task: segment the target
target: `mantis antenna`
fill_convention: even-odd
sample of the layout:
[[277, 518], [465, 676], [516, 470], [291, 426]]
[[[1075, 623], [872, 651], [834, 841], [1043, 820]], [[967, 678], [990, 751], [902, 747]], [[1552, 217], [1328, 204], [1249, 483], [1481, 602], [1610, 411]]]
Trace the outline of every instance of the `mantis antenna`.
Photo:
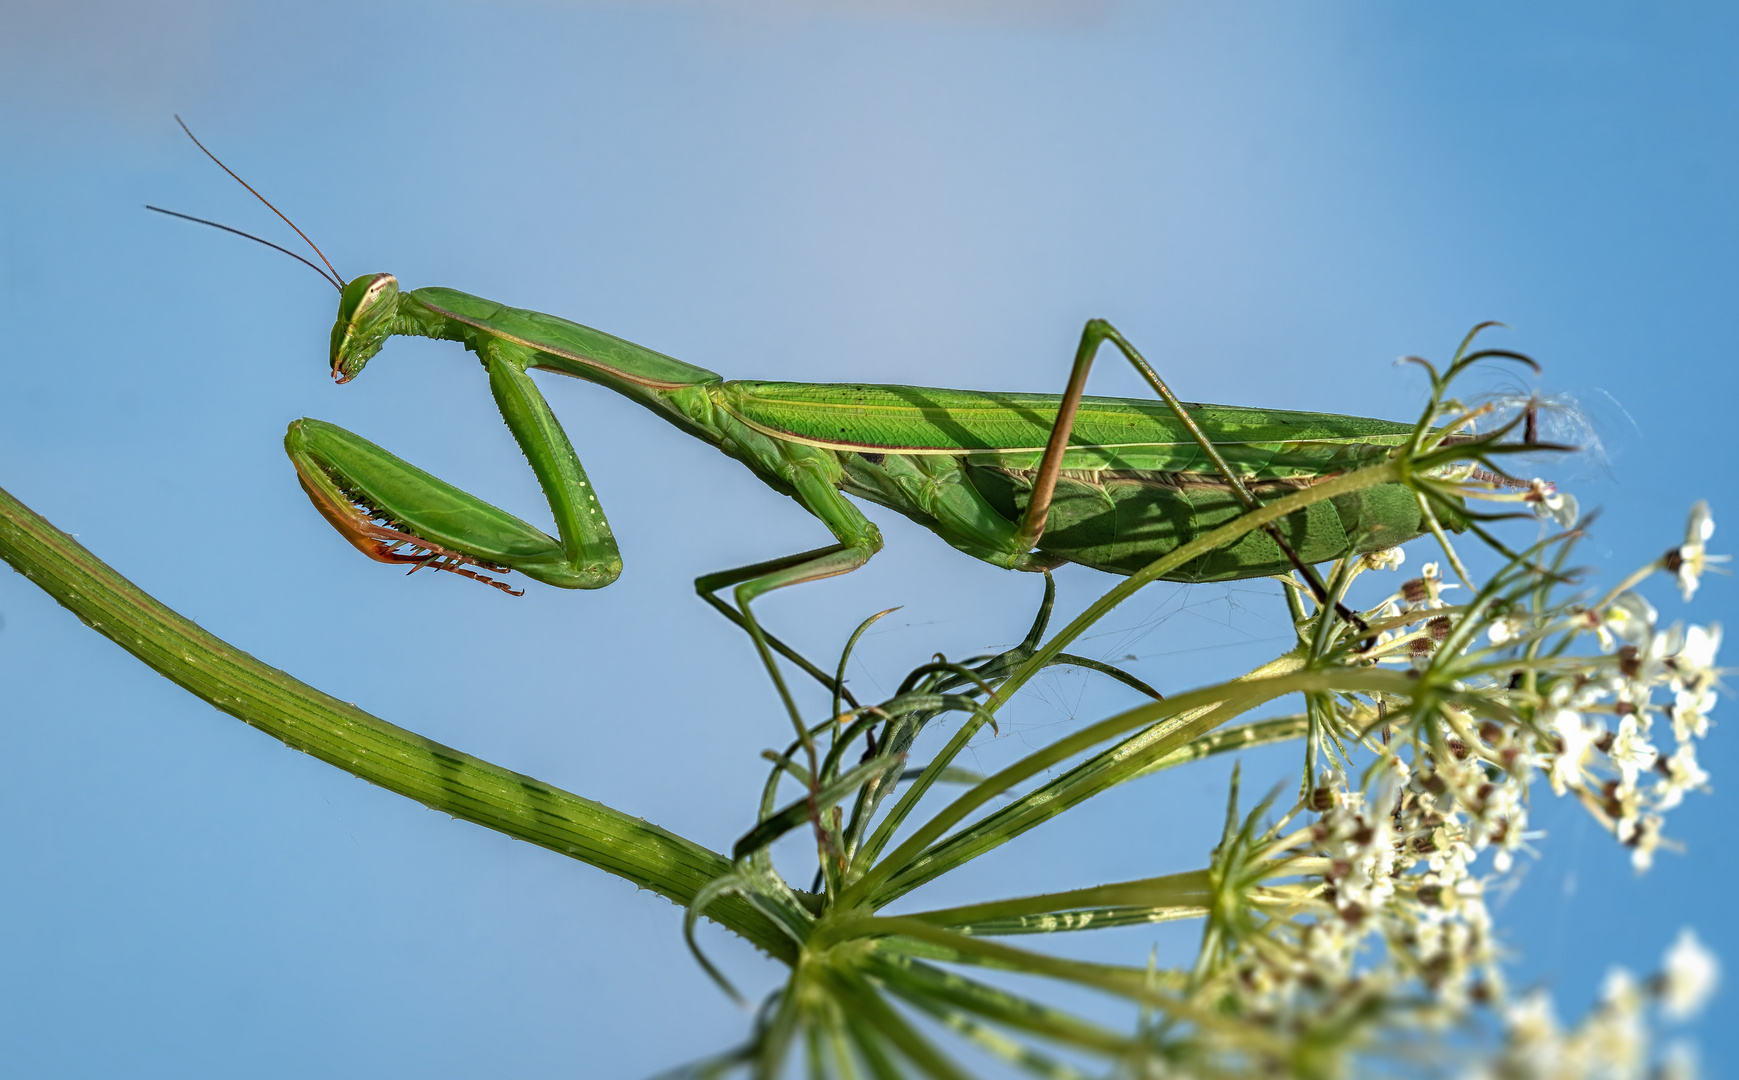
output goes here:
[[299, 261], [313, 269], [326, 281], [333, 284], [342, 292], [342, 284], [306, 258], [281, 246], [257, 236], [223, 224], [147, 204], [146, 209], [178, 218], [206, 225], [238, 235], [270, 247]]
[[342, 292], [344, 280], [319, 248], [299, 227], [262, 195], [226, 165], [201, 143], [179, 116], [175, 115], [175, 121], [202, 152], [284, 222], [303, 239], [325, 265], [325, 272], [308, 260], [280, 246], [243, 231], [200, 218], [151, 206], [147, 209], [222, 229], [256, 241], [293, 257], [312, 267]]

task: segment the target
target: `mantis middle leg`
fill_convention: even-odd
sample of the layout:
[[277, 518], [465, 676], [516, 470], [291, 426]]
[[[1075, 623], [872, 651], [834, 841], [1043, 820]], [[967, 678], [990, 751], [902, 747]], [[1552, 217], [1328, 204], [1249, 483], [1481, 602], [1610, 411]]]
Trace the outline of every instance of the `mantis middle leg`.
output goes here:
[[[863, 566], [883, 545], [879, 530], [840, 492], [826, 472], [825, 460], [805, 446], [784, 446], [782, 476], [792, 488], [794, 497], [828, 527], [839, 543], [775, 560], [703, 576], [695, 580], [696, 591], [719, 611], [747, 630], [800, 736], [807, 743], [807, 729], [773, 658], [774, 649], [794, 661], [825, 686], [836, 690], [855, 707], [855, 701], [827, 674], [770, 635], [764, 634], [750, 607], [758, 596], [782, 587], [844, 574]], [[734, 584], [735, 609], [717, 598], [715, 591]]]

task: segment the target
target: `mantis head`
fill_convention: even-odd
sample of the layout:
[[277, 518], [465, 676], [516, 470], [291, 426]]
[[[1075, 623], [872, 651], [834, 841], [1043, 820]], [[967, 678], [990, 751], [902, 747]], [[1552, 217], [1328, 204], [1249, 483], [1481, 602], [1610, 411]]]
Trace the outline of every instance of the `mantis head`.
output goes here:
[[360, 276], [350, 281], [342, 290], [338, 317], [331, 334], [331, 367], [334, 380], [342, 384], [352, 379], [381, 348], [392, 331], [398, 305], [399, 291], [396, 277], [385, 272]]

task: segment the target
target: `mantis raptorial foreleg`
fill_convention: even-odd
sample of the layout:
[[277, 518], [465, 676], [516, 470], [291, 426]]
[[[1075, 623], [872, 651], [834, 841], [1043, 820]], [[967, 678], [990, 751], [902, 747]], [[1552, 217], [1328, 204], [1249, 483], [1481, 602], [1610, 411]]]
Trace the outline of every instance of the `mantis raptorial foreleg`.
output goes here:
[[306, 492], [330, 523], [352, 544], [375, 560], [451, 571], [512, 591], [470, 567], [501, 573], [516, 569], [535, 579], [564, 588], [596, 589], [617, 579], [622, 564], [609, 523], [567, 436], [511, 347], [490, 343], [480, 349], [495, 400], [509, 429], [534, 470], [558, 526], [559, 540], [337, 426], [306, 418], [292, 423], [284, 441]]
[[489, 373], [491, 390], [509, 430], [525, 454], [551, 507], [561, 540], [561, 569], [575, 588], [589, 589], [607, 586], [619, 576], [622, 563], [614, 536], [600, 503], [569, 440], [546, 401], [525, 370], [532, 359], [527, 351], [490, 341], [477, 350]]

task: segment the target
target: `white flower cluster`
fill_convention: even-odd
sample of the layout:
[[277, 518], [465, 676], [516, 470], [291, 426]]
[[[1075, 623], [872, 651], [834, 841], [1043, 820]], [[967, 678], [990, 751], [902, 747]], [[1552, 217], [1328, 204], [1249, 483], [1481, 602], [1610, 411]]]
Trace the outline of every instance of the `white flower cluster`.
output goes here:
[[[1662, 839], [1663, 813], [1680, 805], [1688, 791], [1706, 790], [1709, 777], [1697, 762], [1697, 741], [1707, 734], [1719, 676], [1716, 659], [1721, 640], [1720, 625], [1659, 628], [1655, 609], [1635, 593], [1622, 592], [1605, 607], [1584, 613], [1586, 624], [1608, 650], [1603, 663], [1555, 680], [1546, 695], [1540, 723], [1548, 739], [1534, 763], [1546, 771], [1555, 793], [1574, 792], [1618, 838], [1631, 847], [1636, 869], [1647, 870]], [[1670, 751], [1661, 745], [1668, 730], [1672, 740]]]
[[[1456, 792], [1452, 804], [1468, 817], [1471, 841], [1478, 850], [1493, 842], [1502, 848], [1496, 867], [1502, 873], [1521, 840], [1526, 792], [1533, 768], [1544, 772], [1555, 794], [1574, 793], [1631, 851], [1636, 869], [1647, 870], [1662, 839], [1663, 814], [1679, 805], [1689, 791], [1706, 790], [1709, 778], [1697, 761], [1697, 741], [1707, 734], [1720, 674], [1716, 661], [1722, 634], [1720, 625], [1660, 626], [1656, 609], [1630, 588], [1653, 569], [1671, 571], [1688, 599], [1707, 566], [1724, 560], [1703, 547], [1714, 529], [1707, 505], [1699, 502], [1691, 513], [1685, 541], [1595, 605], [1570, 603], [1544, 612], [1519, 605], [1489, 605], [1472, 613], [1445, 606], [1435, 563], [1403, 587], [1376, 615], [1401, 626], [1380, 633], [1371, 657], [1423, 669], [1435, 665], [1466, 668], [1465, 687], [1485, 692], [1522, 721], [1515, 724], [1488, 716], [1476, 725], [1467, 711], [1446, 705], [1438, 710], [1448, 756], [1463, 764], [1427, 764], [1433, 780]], [[1439, 657], [1438, 649], [1463, 616], [1481, 619], [1491, 649], [1477, 650], [1469, 642], [1459, 657]], [[1518, 660], [1507, 687], [1495, 687], [1492, 671], [1501, 667], [1506, 652]], [[1599, 652], [1578, 654], [1562, 646], [1579, 637], [1593, 637]]]
[[[1718, 981], [1718, 964], [1688, 928], [1665, 954], [1661, 973], [1641, 984], [1623, 969], [1614, 969], [1606, 979], [1599, 1004], [1581, 1024], [1567, 1031], [1558, 1023], [1549, 994], [1537, 990], [1503, 1008], [1504, 1046], [1494, 1059], [1480, 1064], [1467, 1073], [1468, 1080], [1570, 1080], [1577, 1078], [1639, 1079], [1646, 1075], [1649, 1058], [1647, 1008], [1653, 1002], [1667, 1019], [1681, 1021], [1691, 1018], [1709, 1001]], [[1694, 1060], [1684, 1048], [1670, 1048], [1654, 1075], [1688, 1077], [1694, 1074]]]
[[[1321, 874], [1322, 921], [1335, 927], [1327, 936], [1340, 943], [1340, 978], [1360, 977], [1398, 986], [1417, 980], [1430, 989], [1439, 1008], [1457, 1009], [1494, 993], [1500, 977], [1485, 902], [1486, 882], [1472, 871], [1480, 850], [1510, 827], [1503, 816], [1497, 829], [1458, 809], [1459, 799], [1437, 771], [1414, 771], [1394, 757], [1385, 762], [1367, 800], [1359, 792], [1340, 790], [1310, 833], [1308, 844], [1327, 863]], [[1360, 973], [1352, 961], [1368, 936], [1380, 940], [1379, 964]]]
[[[1616, 972], [1598, 1008], [1579, 1028], [1561, 1029], [1543, 995], [1508, 999], [1484, 897], [1495, 881], [1510, 871], [1528, 839], [1528, 790], [1534, 778], [1580, 800], [1646, 870], [1662, 843], [1663, 815], [1709, 782], [1695, 755], [1717, 697], [1720, 626], [1666, 626], [1634, 588], [1648, 572], [1672, 572], [1687, 597], [1714, 558], [1702, 547], [1714, 530], [1705, 504], [1693, 509], [1686, 541], [1599, 600], [1546, 604], [1538, 552], [1514, 563], [1507, 593], [1502, 576], [1468, 603], [1449, 605], [1438, 567], [1431, 563], [1366, 618], [1371, 635], [1344, 659], [1350, 668], [1400, 665], [1421, 689], [1413, 694], [1338, 695], [1316, 705], [1325, 735], [1321, 750], [1339, 760], [1243, 863], [1267, 868], [1246, 878], [1244, 920], [1210, 918], [1212, 932], [1231, 942], [1215, 972], [1197, 982], [1205, 1002], [1291, 1034], [1361, 1008], [1390, 1028], [1410, 1021], [1442, 1031], [1480, 1003], [1495, 1006], [1506, 1034], [1499, 1057], [1472, 1076], [1530, 1077], [1640, 1077], [1648, 1065], [1646, 1007], [1653, 1001], [1668, 1018], [1689, 1015], [1708, 998], [1716, 979], [1714, 960], [1687, 931], [1668, 955], [1664, 972], [1644, 985]], [[1362, 785], [1347, 780], [1358, 746], [1376, 754]], [[1573, 511], [1574, 499], [1540, 489], [1546, 516]], [[1315, 824], [1281, 837], [1285, 821], [1306, 810], [1320, 814]], [[1354, 572], [1399, 567], [1398, 557], [1366, 556]]]

